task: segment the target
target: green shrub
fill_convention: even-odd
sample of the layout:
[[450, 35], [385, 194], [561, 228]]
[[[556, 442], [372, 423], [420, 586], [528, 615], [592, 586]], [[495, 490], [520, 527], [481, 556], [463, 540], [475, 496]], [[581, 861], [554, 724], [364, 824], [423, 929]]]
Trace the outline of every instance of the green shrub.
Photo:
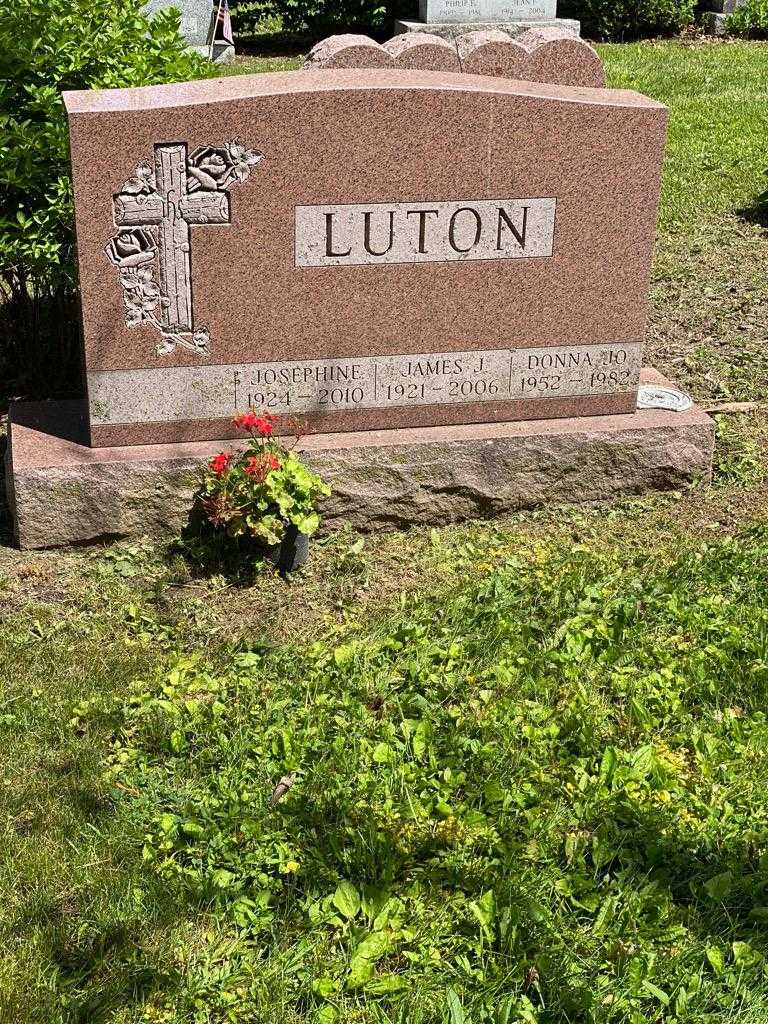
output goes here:
[[692, 23], [696, 6], [696, 0], [566, 0], [560, 2], [559, 15], [576, 17], [581, 20], [584, 35], [593, 38], [618, 41], [660, 35], [675, 34]]
[[410, 16], [415, 18], [418, 6], [416, 0], [281, 0], [276, 5], [282, 18], [284, 28], [289, 31], [308, 31], [315, 35], [358, 30], [391, 35], [394, 18]]
[[55, 356], [70, 358], [60, 350], [62, 337], [71, 344], [76, 336], [72, 315], [75, 282], [73, 221], [69, 171], [68, 132], [61, 94], [64, 90], [147, 85], [203, 77], [210, 73], [208, 62], [187, 49], [179, 33], [179, 14], [165, 10], [150, 20], [142, 16], [140, 0], [17, 0], [0, 6], [0, 337], [8, 342], [0, 360], [28, 363], [40, 358], [40, 347], [56, 346], [59, 351], [46, 351], [43, 360], [50, 370]]
[[250, 39], [275, 25], [282, 27], [276, 0], [232, 0], [230, 7], [233, 28], [237, 39], [241, 42], [245, 39]]
[[754, 38], [768, 38], [768, 0], [746, 0], [745, 4], [737, 9], [727, 20], [727, 28], [729, 32], [739, 35]]

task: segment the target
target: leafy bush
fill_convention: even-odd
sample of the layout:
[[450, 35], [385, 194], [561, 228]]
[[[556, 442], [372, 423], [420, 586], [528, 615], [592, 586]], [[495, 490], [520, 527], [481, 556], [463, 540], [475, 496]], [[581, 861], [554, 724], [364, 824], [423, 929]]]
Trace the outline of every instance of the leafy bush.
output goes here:
[[343, 30], [352, 27], [363, 27], [375, 30], [384, 28], [387, 12], [386, 5], [379, 0], [284, 0], [280, 7], [285, 27], [292, 30], [300, 29], [305, 26], [311, 31]]
[[559, 15], [575, 17], [581, 19], [584, 36], [604, 40], [622, 40], [677, 33], [692, 23], [696, 6], [696, 0], [567, 0], [559, 5]]
[[0, 6], [0, 329], [0, 336], [11, 340], [1, 359], [27, 362], [43, 345], [50, 347], [43, 360], [51, 370], [51, 358], [55, 351], [66, 362], [71, 353], [62, 352], [58, 342], [62, 326], [69, 327], [69, 342], [74, 341], [74, 297], [75, 281], [73, 216], [69, 172], [68, 132], [61, 94], [64, 90], [136, 86], [186, 80], [211, 74], [208, 62], [189, 50], [179, 33], [180, 14], [164, 10], [150, 20], [142, 15], [140, 0], [17, 0]]
[[251, 38], [273, 24], [280, 26], [281, 21], [275, 0], [232, 0], [230, 7], [233, 28], [237, 39], [242, 42], [243, 39]]
[[768, 38], [768, 0], [746, 0], [743, 6], [739, 7], [727, 20], [727, 30], [732, 33], [753, 38]]
[[279, 18], [283, 28], [289, 32], [309, 32], [316, 35], [357, 30], [369, 31], [374, 33], [391, 32], [393, 19], [400, 17], [416, 17], [417, 0], [247, 0], [233, 5], [233, 22], [239, 30], [253, 33], [258, 22], [271, 18]]

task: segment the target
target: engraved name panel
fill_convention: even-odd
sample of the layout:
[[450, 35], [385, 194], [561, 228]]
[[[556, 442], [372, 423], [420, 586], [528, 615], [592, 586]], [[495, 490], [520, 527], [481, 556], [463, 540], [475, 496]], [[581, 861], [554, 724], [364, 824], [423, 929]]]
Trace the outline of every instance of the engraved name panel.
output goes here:
[[552, 257], [557, 203], [555, 198], [533, 198], [529, 199], [475, 200], [380, 204], [350, 204], [319, 206], [299, 206], [295, 208], [295, 262], [298, 267], [307, 267], [535, 258]]
[[301, 416], [310, 413], [466, 403], [496, 403], [532, 399], [550, 399], [626, 393], [638, 389], [642, 344], [636, 343], [357, 357], [336, 359], [154, 369], [99, 371], [87, 375], [92, 419], [98, 424], [176, 421], [190, 419], [223, 419], [248, 406], [287, 416]]
[[556, 18], [557, 0], [420, 0], [420, 17], [422, 21], [434, 23], [448, 23], [465, 22], [473, 20], [490, 22], [508, 20], [547, 20]]

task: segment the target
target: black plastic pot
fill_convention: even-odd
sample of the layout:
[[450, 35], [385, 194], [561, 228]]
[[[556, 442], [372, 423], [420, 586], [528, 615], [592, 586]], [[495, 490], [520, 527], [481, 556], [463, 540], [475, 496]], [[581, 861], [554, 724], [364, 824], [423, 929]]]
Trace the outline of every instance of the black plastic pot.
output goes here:
[[275, 547], [272, 559], [275, 563], [277, 568], [282, 575], [292, 572], [302, 567], [308, 560], [310, 536], [301, 533], [294, 525], [290, 524], [286, 529], [282, 542]]

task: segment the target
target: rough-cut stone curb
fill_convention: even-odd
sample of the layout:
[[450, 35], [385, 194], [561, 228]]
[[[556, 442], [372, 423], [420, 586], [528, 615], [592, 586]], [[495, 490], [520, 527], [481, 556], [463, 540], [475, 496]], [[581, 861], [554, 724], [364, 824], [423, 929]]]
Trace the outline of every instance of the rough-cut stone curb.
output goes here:
[[600, 57], [588, 43], [566, 30], [547, 26], [529, 29], [515, 38], [498, 28], [458, 33], [450, 43], [429, 32], [400, 34], [382, 45], [365, 36], [355, 35], [332, 36], [317, 44], [310, 53], [304, 65], [305, 69], [327, 69], [393, 67], [416, 70], [450, 71], [578, 87], [606, 88], [606, 76]]
[[383, 48], [391, 55], [397, 68], [404, 69], [440, 71], [459, 73], [461, 68], [456, 46], [440, 37], [424, 32], [397, 35], [383, 44]]
[[[697, 408], [684, 413], [654, 410], [628, 415], [398, 430], [313, 436], [302, 442], [306, 457], [331, 483], [334, 495], [324, 505], [325, 528], [346, 520], [361, 531], [454, 523], [552, 503], [588, 502], [654, 490], [677, 489], [711, 475], [715, 425]], [[84, 403], [29, 403], [12, 406], [7, 466], [8, 494], [18, 544], [24, 548], [43, 548], [137, 535], [169, 535], [185, 523], [197, 469], [228, 442], [207, 442], [93, 450], [45, 432], [55, 420], [58, 429], [71, 437], [84, 413]], [[664, 382], [657, 373], [644, 379]]]

